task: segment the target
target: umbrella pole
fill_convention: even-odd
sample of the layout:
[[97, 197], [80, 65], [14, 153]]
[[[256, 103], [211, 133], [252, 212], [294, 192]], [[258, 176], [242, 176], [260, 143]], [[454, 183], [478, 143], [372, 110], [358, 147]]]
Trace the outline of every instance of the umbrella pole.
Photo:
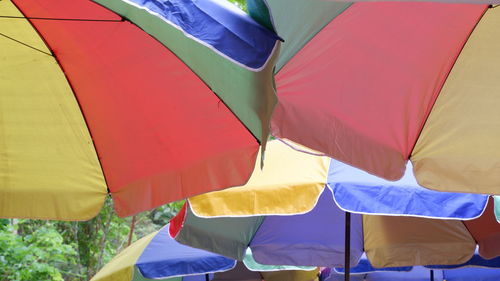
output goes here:
[[209, 273], [205, 274], [205, 281], [209, 281], [209, 274], [207, 274]]
[[345, 281], [349, 281], [350, 279], [350, 243], [351, 217], [351, 213], [346, 211], [345, 216], [345, 252], [344, 273], [344, 279]]
[[133, 216], [132, 219], [130, 228], [129, 233], [128, 242], [127, 246], [130, 246], [132, 242], [133, 234], [135, 228], [136, 220], [136, 216]]
[[430, 281], [434, 281], [434, 272], [431, 268], [430, 273]]

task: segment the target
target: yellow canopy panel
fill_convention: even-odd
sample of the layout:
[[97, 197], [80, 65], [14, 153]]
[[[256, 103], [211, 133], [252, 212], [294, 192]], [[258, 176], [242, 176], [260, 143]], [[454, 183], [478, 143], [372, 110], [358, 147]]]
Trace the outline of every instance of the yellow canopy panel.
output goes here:
[[394, 267], [420, 265], [454, 265], [464, 263], [470, 259], [474, 253], [476, 243], [462, 222], [457, 220], [445, 220], [409, 217], [395, 216], [382, 216], [364, 215], [363, 220], [364, 242], [365, 251], [368, 258], [374, 267]]
[[[204, 194], [190, 198], [189, 202], [192, 210], [197, 216], [205, 217], [228, 216], [242, 216], [304, 213], [313, 209], [326, 183], [330, 161], [329, 157], [317, 156], [297, 151], [276, 140], [268, 143], [268, 147], [265, 156], [264, 168], [262, 170], [257, 164], [248, 183], [243, 186]], [[305, 149], [298, 145], [292, 145]]]
[[[0, 36], [0, 198], [0, 217], [56, 218], [63, 220], [86, 220], [96, 215], [100, 209], [107, 193], [107, 189], [93, 143], [74, 95], [64, 75], [56, 61], [29, 22], [23, 19], [1, 19], [0, 30], [7, 36], [32, 47], [26, 46], [4, 36]], [[11, 16], [23, 16], [9, 0], [0, 2], [0, 14]]]
[[91, 280], [94, 281], [104, 281], [127, 280], [132, 280], [134, 272], [134, 266], [146, 247], [156, 235], [159, 232], [157, 231], [146, 236], [135, 242], [117, 255], [96, 274]]
[[435, 104], [420, 136], [411, 157], [418, 182], [423, 186], [441, 191], [489, 194], [500, 194], [500, 81], [500, 8], [494, 8], [487, 11], [475, 29], [457, 60]]
[[311, 271], [295, 270], [278, 271], [268, 272], [260, 272], [265, 281], [281, 281], [285, 280], [290, 281], [318, 281], [318, 269], [316, 269]]

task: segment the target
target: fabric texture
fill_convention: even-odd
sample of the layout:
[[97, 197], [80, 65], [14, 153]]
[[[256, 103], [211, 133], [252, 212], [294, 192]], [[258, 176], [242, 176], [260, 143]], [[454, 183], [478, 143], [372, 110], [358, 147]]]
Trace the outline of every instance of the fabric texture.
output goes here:
[[[27, 19], [4, 19], [0, 21], [2, 33], [31, 47], [24, 46], [3, 36], [0, 37], [0, 78], [0, 129], [1, 133], [0, 142], [0, 217], [17, 218], [83, 220], [92, 218], [99, 212], [107, 193], [107, 189], [104, 177], [89, 131], [69, 83], [48, 48]], [[23, 17], [23, 15], [10, 0], [0, 1], [0, 15]]]
[[[127, 216], [200, 193], [244, 184], [252, 173], [260, 143], [264, 150], [269, 128], [269, 119], [276, 100], [272, 80], [272, 72], [279, 49], [275, 34], [257, 24], [248, 16], [217, 0], [171, 2], [198, 5], [197, 13], [177, 5], [181, 12], [165, 9], [164, 15], [177, 16], [188, 21], [203, 15], [201, 22], [210, 22], [210, 26], [200, 24], [190, 33], [186, 33], [157, 16], [122, 1], [56, 1], [2, 1], [2, 14], [29, 17], [29, 22], [22, 19], [2, 19], [2, 28], [13, 39], [1, 38], [5, 51], [0, 56], [5, 61], [0, 72], [8, 77], [0, 82], [2, 93], [2, 119], [0, 126], [6, 134], [1, 152], [6, 157], [0, 168], [6, 182], [0, 188], [0, 216], [69, 220], [88, 220], [98, 212], [108, 191], [112, 194], [117, 214]], [[235, 59], [243, 54], [248, 56], [241, 61], [260, 60], [263, 64], [259, 70], [244, 67]], [[233, 54], [222, 53], [242, 45], [245, 49]], [[209, 37], [220, 49], [206, 47]]]
[[182, 245], [171, 238], [168, 232], [168, 225], [160, 230], [144, 249], [141, 255], [137, 260], [136, 265], [144, 277], [154, 279], [178, 276], [204, 274], [208, 272], [222, 271], [226, 271], [235, 267], [235, 261], [220, 255]]
[[500, 57], [488, 55], [500, 46], [500, 9], [494, 8], [487, 10], [469, 38], [449, 75], [417, 142], [411, 157], [418, 182], [422, 185], [440, 191], [465, 192], [487, 194], [495, 194], [500, 193], [498, 186], [500, 182], [500, 150], [497, 144], [500, 140], [498, 105], [500, 107], [500, 98], [498, 94], [500, 87], [499, 71]]
[[[166, 46], [204, 81], [245, 125], [264, 146], [268, 138], [270, 118], [277, 100], [273, 83], [273, 69], [279, 53], [280, 43], [275, 35], [257, 24], [247, 15], [226, 9], [225, 15], [220, 16], [220, 2], [224, 0], [209, 0], [197, 1], [189, 0], [169, 1], [161, 5], [156, 2], [145, 2], [147, 7], [132, 5], [130, 0], [94, 0], [98, 3], [129, 19]], [[247, 56], [251, 56], [261, 52], [261, 48], [267, 51], [267, 46], [272, 45], [273, 49], [265, 64], [254, 70], [236, 64], [204, 44], [195, 43], [192, 39], [184, 34], [185, 30], [182, 26], [193, 28], [192, 32], [210, 41], [209, 46], [222, 44], [226, 42], [235, 40], [248, 49], [248, 45], [254, 48]], [[181, 26], [178, 28], [165, 22], [164, 16], [149, 12], [147, 9], [162, 10], [162, 13], [170, 10], [181, 17], [174, 16]], [[177, 12], [172, 3], [182, 3]], [[198, 17], [208, 13], [210, 17]], [[208, 9], [208, 5], [218, 9]], [[192, 9], [186, 9], [180, 7], [194, 7]], [[248, 26], [248, 30], [238, 30]], [[166, 9], [161, 9], [162, 5], [166, 5]], [[237, 50], [230, 49], [231, 53]], [[211, 22], [208, 26], [206, 21]]]
[[351, 5], [351, 3], [341, 3], [322, 1], [284, 0], [253, 0], [248, 2], [249, 15], [257, 19], [267, 16], [253, 9], [256, 2], [266, 6], [269, 10], [270, 22], [276, 32], [283, 40], [282, 46], [276, 66], [276, 72], [278, 72], [322, 29], [333, 19], [339, 15]]
[[467, 220], [479, 217], [485, 210], [489, 196], [478, 194], [457, 193], [433, 191], [422, 187], [416, 182], [412, 165], [408, 162], [404, 176], [400, 180], [393, 182], [369, 174], [361, 170], [332, 159], [329, 172], [328, 185], [333, 191], [335, 202], [344, 210], [356, 213], [367, 214], [415, 216], [430, 218], [445, 218]]
[[397, 2], [378, 2], [374, 3], [355, 3], [334, 19], [306, 44], [276, 75], [276, 80], [279, 102], [273, 115], [271, 127], [275, 136], [287, 138], [324, 153], [338, 160], [390, 180], [397, 180], [403, 176], [406, 163], [429, 113], [463, 46], [488, 6], [481, 5]]
[[[292, 216], [267, 216], [249, 244], [256, 262], [266, 264], [277, 264], [319, 266], [342, 266], [344, 262], [345, 245], [343, 231], [345, 227], [345, 213], [338, 208], [332, 201], [331, 194], [327, 189], [321, 196], [316, 206], [312, 211], [305, 214]], [[352, 214], [351, 219], [351, 250], [350, 263], [355, 266], [363, 252], [363, 234], [360, 215]]]
[[142, 254], [144, 249], [157, 234], [159, 232], [155, 232], [146, 236], [135, 242], [117, 255], [96, 274], [91, 280], [94, 281], [112, 281], [121, 280], [125, 281], [132, 280], [135, 271], [134, 267], [137, 260]]
[[262, 223], [263, 217], [219, 218], [208, 219], [195, 216], [189, 207], [184, 209], [187, 214], [181, 216], [177, 215], [173, 220], [184, 217], [181, 227], [174, 238], [180, 243], [226, 256], [238, 260], [243, 260], [245, 256], [246, 250], [252, 238]]
[[207, 193], [189, 198], [189, 202], [191, 209], [196, 216], [203, 217], [232, 216], [247, 216], [273, 214], [291, 214], [304, 213], [313, 209], [326, 184], [329, 159], [295, 151], [286, 145], [278, 141], [270, 141], [266, 152], [263, 169], [257, 164], [250, 179], [245, 185], [216, 192]]
[[418, 265], [440, 264], [447, 265], [460, 264], [467, 261], [472, 257], [476, 244], [473, 238], [462, 222], [449, 220], [438, 220], [409, 217], [383, 216], [368, 216], [363, 216], [364, 244], [364, 248], [368, 258], [374, 267], [396, 267]]
[[[351, 224], [351, 264], [356, 265], [364, 249], [377, 267], [396, 267], [433, 264], [458, 265], [467, 262], [473, 254], [478, 240], [481, 256], [487, 257], [500, 255], [494, 245], [490, 246], [500, 232], [496, 227], [487, 225], [495, 224], [492, 202], [487, 209], [488, 195], [437, 192], [420, 187], [413, 176], [411, 165], [403, 178], [396, 182], [389, 182], [334, 160], [330, 160], [327, 184], [329, 188], [323, 189], [312, 210], [307, 212], [289, 213], [290, 206], [303, 199], [295, 189], [305, 189], [307, 182], [301, 181], [297, 184], [286, 179], [288, 168], [291, 178], [302, 179], [301, 173], [309, 175], [313, 165], [322, 161], [293, 163], [296, 153], [305, 159], [325, 159], [298, 151], [287, 146], [296, 146], [290, 142], [286, 145], [278, 140], [270, 142], [268, 152], [271, 159], [280, 160], [266, 163], [263, 174], [258, 174], [244, 187], [210, 193], [188, 202], [197, 202], [197, 210], [193, 211], [187, 203], [179, 215], [173, 219], [171, 233], [182, 243], [215, 252], [241, 260], [247, 246], [251, 248], [253, 256], [258, 263], [279, 265], [344, 266], [344, 245], [345, 211], [353, 212]], [[271, 178], [273, 192], [256, 192], [264, 181], [258, 181], [258, 177], [267, 177], [266, 172], [284, 179], [283, 183]], [[485, 222], [477, 224], [477, 234], [462, 222], [474, 224], [478, 221]], [[274, 207], [264, 206], [265, 212], [260, 211], [261, 201]], [[315, 186], [318, 182], [314, 177], [310, 183]], [[359, 214], [363, 214], [364, 227]], [[272, 167], [273, 162], [278, 168]]]
[[473, 236], [479, 246], [479, 254], [484, 258], [489, 259], [500, 256], [500, 246], [498, 242], [497, 242], [500, 238], [500, 224], [496, 220], [494, 212], [494, 206], [493, 199], [490, 199], [486, 210], [484, 214], [480, 217], [476, 219], [464, 222], [466, 226]]

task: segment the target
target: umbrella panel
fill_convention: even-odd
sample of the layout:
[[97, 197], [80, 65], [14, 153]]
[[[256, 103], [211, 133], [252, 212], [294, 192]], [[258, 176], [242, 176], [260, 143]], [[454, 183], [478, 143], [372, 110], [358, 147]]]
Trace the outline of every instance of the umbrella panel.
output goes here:
[[[89, 219], [99, 210], [108, 188], [115, 200], [115, 206], [119, 215], [126, 216], [204, 191], [242, 184], [248, 179], [255, 163], [259, 142], [193, 71], [197, 65], [192, 63], [188, 66], [166, 47], [170, 41], [188, 46], [200, 43], [188, 38], [178, 29], [163, 22], [170, 37], [159, 42], [135, 25], [100, 5], [89, 1], [28, 1], [2, 1], [2, 14], [30, 18], [29, 23], [24, 19], [1, 19], [7, 32], [24, 29], [24, 35], [10, 34], [14, 37], [47, 53], [46, 54], [18, 43], [13, 48], [27, 54], [13, 56], [9, 51], [8, 58], [15, 59], [7, 71], [25, 66], [28, 72], [40, 71], [36, 78], [18, 74], [12, 80], [15, 87], [2, 81], [2, 88], [7, 85], [9, 110], [5, 110], [10, 117], [3, 120], [1, 126], [10, 132], [6, 152], [9, 166], [2, 169], [11, 185], [1, 190], [2, 198], [6, 198], [1, 217], [30, 217], [69, 220]], [[258, 38], [274, 46], [265, 62], [269, 62], [277, 52], [275, 36], [243, 16], [226, 13], [224, 9], [216, 11], [219, 17], [230, 14], [235, 22], [244, 21], [257, 28]], [[248, 70], [231, 72], [243, 80], [252, 80], [257, 76], [270, 76], [273, 63], [268, 63], [261, 72]], [[209, 56], [220, 63], [211, 65], [209, 73], [216, 73], [217, 65], [237, 68], [234, 63], [219, 54]], [[273, 91], [259, 89], [265, 96], [248, 103], [260, 107], [263, 101], [272, 103]], [[213, 52], [204, 45], [195, 49], [200, 53]], [[238, 110], [251, 112], [243, 104]], [[26, 99], [30, 92], [38, 98]], [[3, 38], [9, 45], [16, 42]], [[10, 24], [25, 25], [21, 29]], [[33, 101], [31, 108], [25, 100]]]

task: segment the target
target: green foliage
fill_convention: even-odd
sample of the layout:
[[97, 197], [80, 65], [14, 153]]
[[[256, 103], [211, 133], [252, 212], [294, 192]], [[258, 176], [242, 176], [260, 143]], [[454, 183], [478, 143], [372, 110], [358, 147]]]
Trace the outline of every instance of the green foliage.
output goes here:
[[247, 7], [246, 0], [229, 0], [227, 1], [231, 2], [237, 6], [244, 11], [247, 12]]
[[[132, 218], [118, 218], [114, 212], [111, 199], [108, 197], [99, 215], [89, 221], [81, 222], [69, 222], [34, 220], [20, 220], [0, 219], [0, 280], [19, 281], [30, 280], [56, 280], [77, 281], [88, 280], [118, 253], [127, 246], [129, 237]], [[183, 200], [162, 206], [154, 210], [137, 215], [132, 240], [140, 238], [164, 226], [179, 210], [183, 204]]]
[[152, 222], [157, 225], [163, 225], [176, 215], [178, 212], [182, 207], [185, 201], [181, 200], [182, 201], [179, 201], [164, 205], [151, 211], [149, 214], [149, 217]]
[[[60, 269], [63, 269], [65, 264], [75, 264], [76, 252], [71, 245], [64, 245], [62, 236], [57, 231], [52, 223], [48, 223], [23, 236], [17, 234], [19, 224], [10, 224], [6, 225], [2, 221], [3, 227], [0, 233], [0, 279], [3, 280], [21, 281], [28, 280], [64, 280]], [[27, 219], [21, 222], [26, 223]]]

